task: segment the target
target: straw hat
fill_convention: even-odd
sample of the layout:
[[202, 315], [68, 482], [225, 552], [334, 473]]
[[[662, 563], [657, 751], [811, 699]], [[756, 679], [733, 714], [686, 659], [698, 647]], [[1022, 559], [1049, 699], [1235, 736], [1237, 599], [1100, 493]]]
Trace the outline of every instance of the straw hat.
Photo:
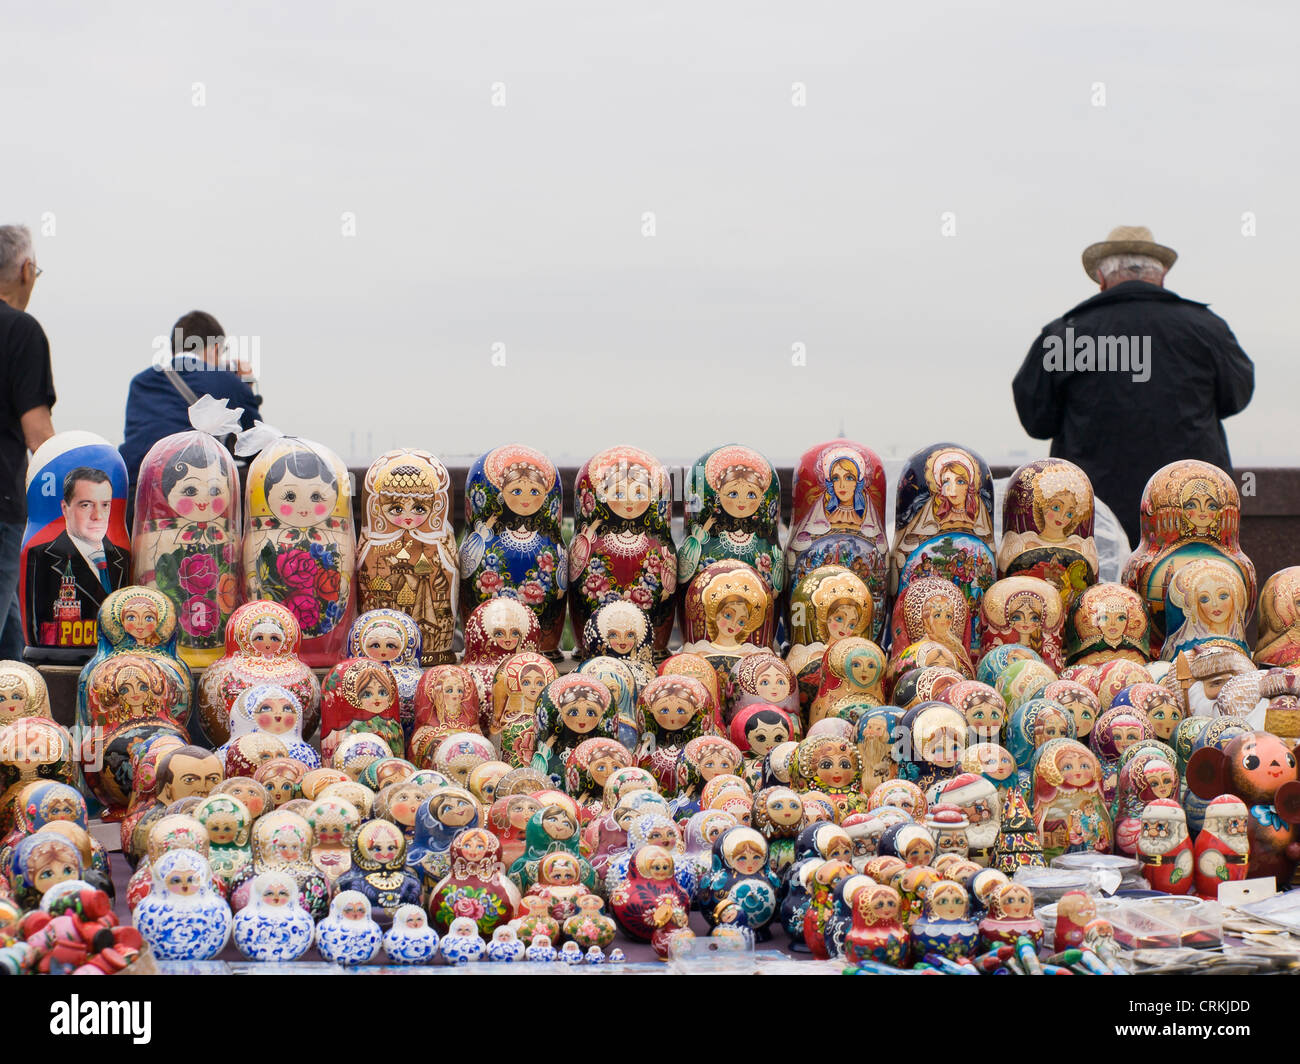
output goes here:
[[1097, 264], [1105, 257], [1124, 254], [1138, 254], [1150, 256], [1161, 262], [1166, 271], [1173, 266], [1178, 254], [1172, 249], [1154, 242], [1152, 231], [1144, 226], [1121, 226], [1113, 229], [1105, 241], [1090, 245], [1082, 252], [1082, 264], [1089, 278], [1094, 281]]

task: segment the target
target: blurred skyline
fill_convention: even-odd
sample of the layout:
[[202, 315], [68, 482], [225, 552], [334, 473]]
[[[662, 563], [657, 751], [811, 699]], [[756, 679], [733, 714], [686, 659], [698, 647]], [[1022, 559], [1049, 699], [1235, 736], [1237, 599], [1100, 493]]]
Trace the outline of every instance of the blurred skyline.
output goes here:
[[1280, 433], [1300, 383], [1299, 328], [1282, 285], [1300, 229], [1293, 179], [1299, 160], [1294, 8], [1098, 2], [1077, 10], [1017, 1], [988, 11], [950, 2], [881, 9], [828, 3], [666, 3], [655, 10], [574, 2], [453, 7], [395, 3], [352, 10], [339, 3], [111, 6], [53, 0], [6, 13], [7, 163], [0, 181], [0, 222], [30, 224], [43, 273], [29, 307], [50, 336], [57, 392], [55, 429], [88, 429], [120, 444], [127, 384], [183, 311], [209, 310], [233, 336], [258, 341], [265, 420], [363, 464], [396, 445], [428, 448], [452, 463], [518, 439], [569, 465], [623, 441], [678, 464], [730, 439], [751, 444], [780, 465], [841, 432], [896, 460], [935, 440], [960, 440], [994, 464], [1047, 454], [1021, 431], [1009, 381], [1043, 325], [1093, 293], [1078, 256], [1116, 225], [1145, 225], [1181, 255], [1166, 285], [1222, 314], [1257, 367], [1256, 398], [1226, 429], [1236, 465], [1296, 464]]

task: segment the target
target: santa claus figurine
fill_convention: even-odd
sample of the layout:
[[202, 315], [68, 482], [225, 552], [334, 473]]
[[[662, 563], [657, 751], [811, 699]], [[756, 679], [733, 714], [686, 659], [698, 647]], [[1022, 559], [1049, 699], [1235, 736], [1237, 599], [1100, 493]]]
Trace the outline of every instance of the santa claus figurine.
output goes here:
[[1146, 805], [1141, 814], [1138, 853], [1144, 875], [1153, 890], [1175, 895], [1191, 893], [1193, 884], [1193, 851], [1187, 828], [1185, 812], [1177, 802], [1171, 799], [1156, 799]]
[[1200, 897], [1216, 900], [1221, 882], [1241, 880], [1246, 876], [1249, 856], [1248, 811], [1244, 802], [1235, 796], [1225, 794], [1214, 798], [1207, 807], [1203, 827], [1195, 843], [1195, 891]]

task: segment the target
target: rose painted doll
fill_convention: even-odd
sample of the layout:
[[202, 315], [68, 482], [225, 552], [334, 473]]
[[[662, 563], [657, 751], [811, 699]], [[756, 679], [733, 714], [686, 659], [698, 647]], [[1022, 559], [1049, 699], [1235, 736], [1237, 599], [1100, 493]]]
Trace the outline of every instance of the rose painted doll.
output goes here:
[[598, 607], [587, 620], [581, 642], [589, 657], [611, 657], [625, 662], [632, 671], [638, 685], [644, 685], [655, 675], [652, 640], [654, 635], [647, 612], [630, 602], [615, 600]]
[[352, 524], [350, 480], [345, 465], [332, 451], [305, 440], [284, 436], [261, 451], [249, 467], [246, 491], [246, 529], [243, 545], [244, 578], [249, 599], [267, 599], [282, 604], [296, 617], [303, 639], [299, 654], [312, 667], [330, 666], [341, 657], [354, 610], [353, 570], [355, 563], [355, 544]]
[[1052, 739], [1037, 751], [1032, 774], [1034, 821], [1041, 837], [1044, 857], [1050, 859], [1063, 853], [1086, 851], [1108, 853], [1112, 851], [1114, 839], [1110, 815], [1102, 787], [1102, 769], [1097, 757], [1091, 750], [1071, 739]]
[[421, 664], [425, 666], [453, 662], [452, 644], [456, 616], [459, 576], [451, 514], [450, 477], [444, 465], [428, 451], [401, 448], [381, 455], [368, 469], [364, 484], [362, 506], [364, 517], [357, 554], [357, 576], [360, 607], [363, 611], [386, 609], [401, 611], [414, 619], [421, 637]]
[[541, 634], [541, 652], [556, 661], [563, 624], [567, 581], [567, 554], [560, 527], [563, 505], [563, 491], [555, 465], [543, 454], [526, 446], [513, 444], [499, 447], [479, 457], [468, 471], [465, 488], [465, 519], [467, 531], [460, 548], [461, 600], [462, 619], [483, 602], [502, 595], [520, 600], [536, 613]]
[[979, 927], [981, 944], [990, 951], [1000, 945], [1014, 945], [1021, 936], [1026, 937], [1037, 947], [1045, 935], [1044, 925], [1034, 913], [1034, 900], [1030, 889], [1022, 883], [1010, 882], [994, 888], [989, 900], [987, 915], [980, 922]]
[[702, 683], [686, 676], [666, 675], [656, 678], [642, 690], [640, 697], [642, 715], [646, 730], [635, 753], [639, 766], [650, 771], [666, 795], [675, 795], [677, 758], [685, 744], [698, 736], [710, 733], [710, 721], [707, 715], [709, 695]]
[[451, 864], [448, 874], [434, 886], [430, 893], [428, 908], [431, 924], [441, 933], [446, 933], [454, 919], [467, 916], [477, 923], [481, 935], [491, 935], [496, 928], [515, 918], [521, 911], [521, 896], [516, 886], [505, 873], [501, 860], [501, 845], [499, 839], [487, 829], [475, 827], [461, 830], [453, 837], [449, 849]]
[[159, 589], [175, 606], [179, 622], [179, 649], [182, 659], [193, 668], [209, 665], [221, 655], [225, 625], [238, 604], [242, 560], [238, 473], [230, 453], [212, 435], [197, 429], [168, 436], [158, 441], [143, 458], [138, 478], [132, 544], [132, 579], [135, 584]]
[[422, 641], [420, 631], [414, 620], [405, 614], [395, 610], [372, 610], [358, 616], [349, 631], [346, 656], [352, 658], [363, 657], [386, 663], [396, 678], [401, 706], [401, 717], [404, 733], [409, 737], [413, 727], [416, 691], [423, 673], [420, 663]]
[[442, 741], [453, 734], [479, 731], [481, 716], [478, 688], [468, 670], [456, 665], [439, 665], [426, 669], [416, 689], [414, 725], [407, 748], [408, 758], [419, 767], [430, 767], [435, 752]]
[[286, 688], [298, 698], [303, 710], [302, 735], [308, 738], [314, 734], [319, 723], [320, 683], [311, 669], [298, 655], [301, 644], [301, 631], [297, 620], [289, 610], [276, 603], [256, 599], [236, 609], [226, 628], [226, 654], [206, 669], [198, 687], [199, 712], [205, 734], [216, 745], [229, 738], [229, 715], [236, 699], [246, 688], [270, 683]]
[[312, 863], [326, 878], [331, 887], [350, 866], [353, 839], [362, 822], [362, 815], [354, 805], [341, 799], [322, 797], [311, 802], [305, 816], [313, 832]]
[[587, 620], [601, 605], [620, 598], [630, 602], [647, 612], [654, 631], [655, 656], [664, 656], [673, 625], [673, 607], [678, 580], [678, 560], [670, 529], [673, 493], [667, 470], [652, 456], [633, 447], [619, 446], [598, 453], [581, 466], [575, 481], [575, 534], [568, 547], [569, 605], [580, 656], [588, 656], [587, 648], [581, 644]]
[[611, 908], [618, 925], [631, 937], [640, 941], [664, 940], [672, 930], [686, 927], [689, 921], [690, 897], [674, 876], [674, 856], [661, 846], [645, 846], [636, 853], [627, 879], [610, 897]]
[[329, 670], [322, 685], [321, 754], [330, 759], [344, 737], [356, 734], [373, 734], [387, 743], [394, 756], [400, 757], [405, 751], [400, 719], [400, 706], [395, 678], [387, 665], [365, 658], [344, 660]]
[[536, 702], [547, 685], [558, 677], [555, 666], [538, 652], [520, 652], [507, 657], [497, 669], [493, 683], [492, 710], [488, 734], [499, 746], [502, 759], [512, 767], [530, 765], [536, 745]]
[[601, 680], [581, 675], [571, 674], [552, 681], [538, 698], [536, 705], [537, 727], [537, 745], [533, 760], [533, 768], [548, 775], [561, 784], [565, 773], [565, 762], [570, 751], [586, 739], [597, 737], [614, 738], [615, 723], [609, 689]]

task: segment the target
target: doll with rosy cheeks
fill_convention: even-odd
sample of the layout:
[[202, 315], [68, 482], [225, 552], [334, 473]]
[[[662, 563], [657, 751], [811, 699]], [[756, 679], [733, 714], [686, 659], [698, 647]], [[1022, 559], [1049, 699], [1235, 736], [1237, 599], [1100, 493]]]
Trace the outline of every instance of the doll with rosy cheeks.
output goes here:
[[349, 803], [340, 799], [322, 798], [313, 802], [305, 817], [313, 830], [314, 841], [311, 853], [311, 862], [331, 886], [350, 868], [352, 842], [362, 822], [361, 814]]
[[1075, 738], [1081, 742], [1087, 742], [1096, 721], [1100, 714], [1100, 704], [1095, 694], [1082, 683], [1066, 679], [1061, 679], [1048, 684], [1041, 696], [1056, 703], [1071, 713], [1075, 723]]
[[352, 868], [340, 877], [336, 884], [336, 891], [358, 891], [371, 902], [373, 918], [382, 925], [391, 925], [393, 915], [401, 905], [421, 903], [421, 886], [419, 878], [406, 867], [407, 844], [402, 832], [396, 825], [384, 820], [371, 820], [362, 825], [353, 842]]
[[421, 666], [422, 640], [420, 628], [410, 616], [397, 610], [375, 609], [364, 613], [356, 619], [349, 631], [346, 656], [351, 658], [362, 657], [385, 664], [392, 672], [396, 681], [401, 708], [400, 715], [404, 734], [409, 738], [414, 725], [416, 695], [423, 673]]
[[679, 755], [676, 769], [677, 783], [676, 797], [670, 805], [674, 816], [681, 820], [701, 810], [702, 792], [710, 780], [733, 775], [741, 763], [740, 751], [734, 744], [718, 736], [707, 735], [698, 737], [687, 742]]
[[237, 697], [232, 707], [229, 720], [230, 740], [226, 745], [218, 748], [217, 755], [223, 758], [228, 747], [242, 736], [257, 733], [276, 737], [285, 744], [289, 756], [310, 768], [320, 767], [319, 755], [302, 739], [302, 708], [297, 696], [287, 689], [272, 683], [248, 688]]
[[217, 955], [228, 941], [232, 922], [230, 909], [211, 887], [211, 871], [207, 860], [195, 851], [180, 849], [163, 854], [153, 866], [153, 888], [132, 913], [134, 923], [156, 956], [166, 960], [207, 960]]
[[958, 682], [949, 687], [938, 696], [940, 700], [952, 706], [962, 714], [967, 724], [969, 741], [974, 742], [997, 742], [1001, 735], [1001, 730], [1007, 719], [1007, 711], [1005, 702], [995, 689], [986, 684], [974, 680]]
[[1086, 747], [1070, 739], [1053, 739], [1039, 750], [1032, 771], [1034, 821], [1041, 837], [1044, 857], [1048, 859], [1069, 852], [1094, 851], [1100, 853], [1111, 853], [1113, 834], [1110, 816], [1102, 789], [1102, 770], [1097, 757]]
[[683, 676], [665, 675], [656, 678], [642, 690], [640, 698], [644, 723], [646, 730], [635, 753], [639, 766], [650, 771], [665, 794], [675, 795], [677, 758], [688, 741], [708, 733], [710, 722], [704, 712], [708, 703], [708, 692], [700, 682]]
[[889, 885], [872, 885], [864, 883], [859, 886], [852, 896], [853, 920], [852, 928], [844, 940], [844, 955], [853, 964], [869, 961], [900, 967], [906, 962], [910, 949], [910, 934], [900, 921], [901, 899], [897, 890]]
[[850, 742], [824, 735], [819, 735], [802, 740], [796, 752], [795, 763], [799, 778], [807, 788], [826, 794], [835, 802], [838, 820], [851, 813], [865, 810], [867, 800], [860, 792], [862, 769], [861, 757], [856, 746]]
[[444, 934], [454, 920], [462, 916], [474, 919], [481, 934], [489, 935], [521, 912], [521, 899], [518, 889], [505, 873], [501, 863], [501, 844], [494, 834], [482, 827], [461, 830], [453, 839], [450, 846], [450, 871], [430, 890], [428, 908], [431, 924]]
[[237, 797], [227, 794], [211, 794], [199, 802], [192, 814], [207, 830], [210, 844], [209, 853], [212, 875], [223, 880], [229, 888], [234, 886], [251, 866], [252, 858], [250, 844], [252, 817], [246, 805]]
[[764, 757], [775, 747], [790, 740], [794, 729], [789, 718], [782, 710], [757, 704], [751, 704], [738, 711], [732, 719], [729, 729], [731, 741], [742, 753], [741, 774], [753, 786], [757, 785], [761, 776], [761, 767]]
[[1118, 851], [1131, 855], [1136, 854], [1140, 832], [1142, 812], [1150, 802], [1162, 799], [1178, 799], [1180, 781], [1171, 759], [1162, 751], [1141, 749], [1123, 764], [1118, 779], [1115, 812], [1115, 836]]
[[563, 849], [545, 855], [539, 863], [537, 881], [528, 889], [528, 896], [545, 898], [547, 905], [547, 911], [552, 918], [562, 923], [577, 912], [577, 899], [589, 893], [588, 887], [582, 883], [583, 867], [579, 858]]
[[525, 831], [532, 817], [542, 806], [532, 795], [514, 794], [498, 798], [490, 808], [487, 819], [487, 826], [497, 837], [501, 844], [501, 859], [507, 868], [523, 855], [525, 848]]
[[548, 774], [557, 782], [563, 780], [567, 755], [585, 740], [597, 737], [614, 738], [615, 722], [609, 688], [600, 680], [581, 675], [571, 674], [553, 681], [539, 697], [536, 710], [538, 742], [532, 768]]
[[580, 818], [584, 823], [605, 813], [602, 798], [607, 781], [618, 769], [631, 767], [631, 753], [615, 739], [602, 737], [584, 740], [567, 754], [565, 775], [567, 790], [578, 806]]
[[261, 764], [254, 773], [253, 779], [267, 788], [273, 806], [279, 808], [289, 801], [302, 797], [300, 786], [307, 769], [305, 763], [289, 757], [271, 759]]
[[537, 730], [536, 703], [547, 686], [559, 676], [555, 666], [540, 653], [524, 652], [508, 657], [497, 669], [493, 683], [492, 715], [488, 734], [499, 746], [503, 760], [513, 768], [530, 764], [535, 750]]
[[1044, 926], [1034, 913], [1034, 900], [1029, 888], [1022, 883], [1008, 882], [994, 888], [988, 902], [988, 913], [979, 925], [981, 944], [988, 949], [993, 949], [1000, 945], [1014, 945], [1021, 936], [1027, 937], [1036, 947], [1041, 942], [1045, 932]]
[[1155, 738], [1155, 731], [1150, 721], [1142, 711], [1130, 706], [1120, 705], [1107, 710], [1097, 721], [1089, 738], [1089, 745], [1101, 762], [1103, 774], [1103, 792], [1107, 803], [1113, 802], [1118, 782], [1119, 763], [1125, 751], [1139, 741]]
[[628, 935], [640, 941], [659, 942], [667, 950], [664, 940], [673, 929], [687, 927], [689, 920], [690, 897], [675, 876], [674, 856], [667, 850], [658, 846], [647, 846], [637, 851], [626, 881], [611, 894], [610, 903], [615, 919]]
[[432, 792], [433, 788], [407, 782], [387, 784], [377, 794], [372, 810], [373, 815], [392, 822], [401, 829], [409, 845], [414, 842], [415, 826], [419, 808]]
[[322, 686], [321, 754], [329, 759], [345, 737], [355, 734], [372, 734], [386, 742], [394, 757], [401, 757], [405, 751], [396, 681], [390, 669], [384, 664], [363, 658], [344, 660], [330, 669]]
[[1151, 724], [1155, 737], [1164, 743], [1169, 743], [1179, 722], [1184, 718], [1186, 711], [1177, 701], [1172, 691], [1159, 684], [1134, 683], [1119, 692], [1112, 701], [1111, 709], [1127, 705], [1143, 713]]
[[898, 825], [885, 831], [881, 838], [877, 852], [881, 856], [893, 856], [905, 861], [909, 867], [929, 866], [935, 854], [935, 841], [928, 829], [918, 823]]
[[751, 929], [759, 940], [770, 938], [768, 926], [777, 913], [779, 902], [779, 879], [769, 870], [767, 842], [761, 833], [750, 827], [738, 826], [723, 833], [713, 845], [713, 870], [700, 884], [701, 908], [711, 927], [718, 922], [720, 912], [729, 903], [736, 907], [741, 924]]
[[429, 767], [434, 753], [442, 741], [454, 734], [480, 731], [480, 708], [477, 688], [471, 673], [457, 665], [438, 665], [425, 671], [415, 691], [413, 730], [407, 746], [408, 757], [416, 766]]

